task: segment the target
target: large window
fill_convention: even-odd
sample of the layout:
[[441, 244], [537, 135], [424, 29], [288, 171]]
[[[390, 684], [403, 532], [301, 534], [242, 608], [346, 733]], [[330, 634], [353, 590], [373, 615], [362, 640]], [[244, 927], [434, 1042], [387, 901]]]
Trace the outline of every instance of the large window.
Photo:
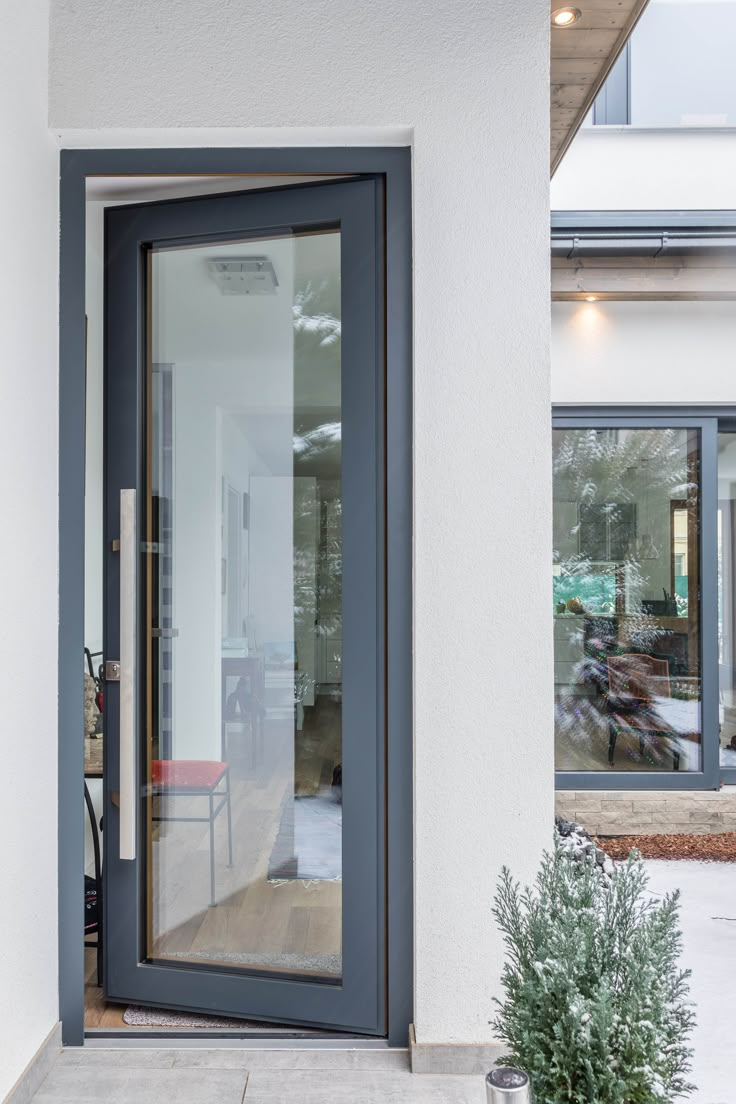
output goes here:
[[718, 435], [718, 636], [720, 762], [726, 777], [736, 773], [736, 432], [723, 432]]
[[594, 118], [595, 123], [624, 124], [659, 127], [692, 126], [736, 126], [736, 82], [733, 78], [733, 50], [736, 39], [736, 0], [650, 0], [626, 50], [613, 70], [596, 103]]
[[554, 667], [557, 770], [568, 772], [702, 773], [703, 699], [701, 643], [701, 428], [682, 424], [638, 426], [631, 418], [623, 424], [601, 425], [596, 418], [586, 425], [572, 421], [554, 430], [554, 541], [551, 597], [554, 609]]

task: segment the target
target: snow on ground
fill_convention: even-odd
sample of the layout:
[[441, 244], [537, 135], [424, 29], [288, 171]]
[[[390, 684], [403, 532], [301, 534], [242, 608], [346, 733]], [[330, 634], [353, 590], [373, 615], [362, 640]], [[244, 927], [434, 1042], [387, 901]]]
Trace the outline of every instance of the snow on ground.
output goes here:
[[697, 1024], [692, 1041], [695, 1051], [691, 1080], [699, 1087], [687, 1100], [692, 1104], [736, 1104], [736, 864], [687, 861], [647, 860], [645, 865], [650, 878], [650, 890], [656, 894], [663, 894], [677, 888], [681, 890], [681, 923], [684, 942], [683, 965], [692, 970], [691, 996], [696, 1005]]

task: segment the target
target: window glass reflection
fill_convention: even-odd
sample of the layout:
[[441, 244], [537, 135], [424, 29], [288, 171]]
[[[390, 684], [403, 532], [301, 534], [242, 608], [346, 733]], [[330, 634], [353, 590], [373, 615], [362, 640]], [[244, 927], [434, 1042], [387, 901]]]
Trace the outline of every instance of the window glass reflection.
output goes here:
[[148, 840], [147, 929], [149, 958], [169, 965], [298, 975], [338, 983], [342, 973], [342, 452], [340, 231], [335, 230], [153, 250], [150, 262], [150, 360], [148, 386], [147, 618]]
[[698, 431], [686, 429], [578, 428], [554, 431], [554, 543], [552, 573], [556, 748], [557, 770], [693, 771], [701, 769], [701, 697], [699, 589], [700, 459]]
[[720, 760], [723, 767], [736, 767], [736, 562], [736, 433], [720, 433], [718, 437], [718, 524], [717, 537], [718, 559], [718, 641], [719, 687]]

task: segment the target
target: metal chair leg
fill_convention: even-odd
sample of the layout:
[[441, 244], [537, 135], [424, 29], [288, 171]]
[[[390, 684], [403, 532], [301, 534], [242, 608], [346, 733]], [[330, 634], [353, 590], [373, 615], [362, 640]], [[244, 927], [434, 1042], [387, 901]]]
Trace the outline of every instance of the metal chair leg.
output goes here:
[[614, 764], [614, 756], [617, 737], [617, 730], [613, 722], [609, 722], [609, 733], [608, 756], [608, 761], [611, 766]]
[[226, 771], [226, 802], [228, 841], [228, 847], [229, 857], [228, 866], [232, 868], [233, 862], [232, 839], [231, 793], [229, 767]]

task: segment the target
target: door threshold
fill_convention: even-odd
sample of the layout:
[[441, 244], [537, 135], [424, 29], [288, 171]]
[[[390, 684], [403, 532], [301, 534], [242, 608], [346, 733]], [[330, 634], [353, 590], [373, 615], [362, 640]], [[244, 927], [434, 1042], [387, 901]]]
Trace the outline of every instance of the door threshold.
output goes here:
[[370, 1038], [366, 1036], [309, 1032], [304, 1034], [298, 1032], [275, 1035], [187, 1029], [183, 1031], [169, 1028], [148, 1028], [139, 1030], [128, 1028], [119, 1030], [99, 1029], [87, 1029], [84, 1035], [84, 1048], [99, 1049], [149, 1048], [154, 1049], [170, 1049], [191, 1048], [214, 1049], [249, 1049], [272, 1050], [281, 1049], [324, 1050], [402, 1050], [406, 1048], [390, 1048], [387, 1038]]

